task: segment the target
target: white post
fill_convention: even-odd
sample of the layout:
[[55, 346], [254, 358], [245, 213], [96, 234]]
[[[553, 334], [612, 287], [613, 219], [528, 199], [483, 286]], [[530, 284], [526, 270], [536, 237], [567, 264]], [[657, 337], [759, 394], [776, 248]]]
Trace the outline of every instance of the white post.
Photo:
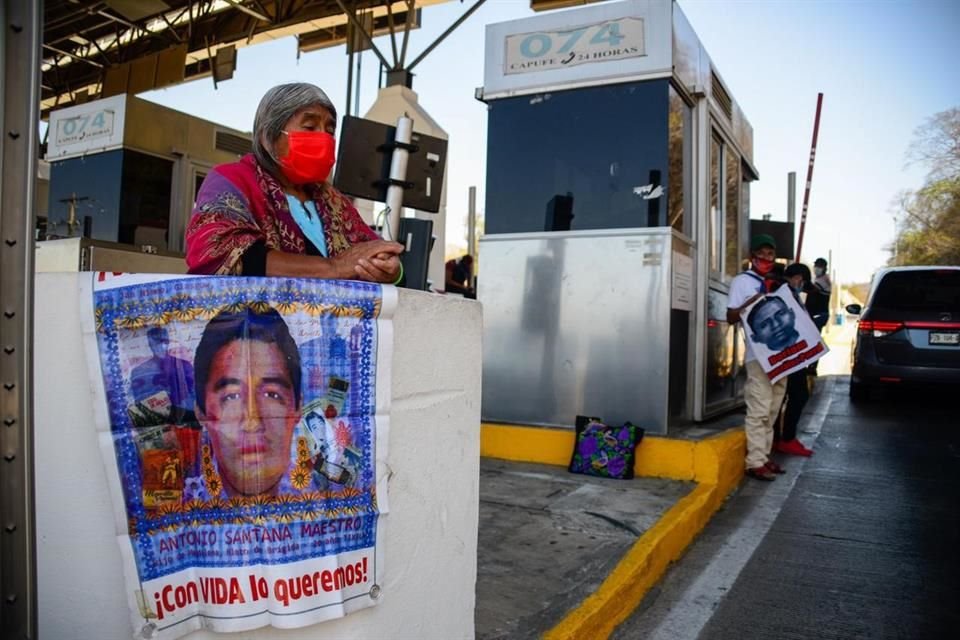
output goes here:
[[403, 202], [403, 187], [400, 183], [405, 182], [409, 155], [408, 146], [411, 140], [413, 121], [406, 114], [398, 118], [396, 127], [395, 144], [393, 151], [389, 176], [390, 180], [386, 197], [386, 204], [388, 208], [388, 216], [384, 239], [398, 241], [399, 227]]

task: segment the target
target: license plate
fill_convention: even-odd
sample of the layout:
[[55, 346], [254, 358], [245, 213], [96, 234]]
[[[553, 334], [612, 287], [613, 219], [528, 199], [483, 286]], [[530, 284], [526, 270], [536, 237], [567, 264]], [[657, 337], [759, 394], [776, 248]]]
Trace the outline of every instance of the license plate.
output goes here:
[[931, 332], [929, 335], [929, 344], [934, 345], [960, 345], [960, 333], [953, 332], [949, 333], [939, 332]]

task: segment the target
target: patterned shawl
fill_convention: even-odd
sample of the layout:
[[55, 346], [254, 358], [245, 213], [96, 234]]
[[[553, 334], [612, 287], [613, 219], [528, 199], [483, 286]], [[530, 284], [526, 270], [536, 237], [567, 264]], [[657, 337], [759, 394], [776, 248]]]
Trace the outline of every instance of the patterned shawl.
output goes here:
[[[264, 242], [267, 248], [297, 254], [305, 254], [307, 245], [304, 235], [292, 217], [281, 185], [248, 154], [237, 162], [218, 166], [211, 171], [202, 184], [186, 231], [187, 263], [189, 274], [238, 275], [243, 271], [241, 257], [251, 246], [260, 241]], [[364, 222], [351, 202], [330, 184], [311, 185], [309, 192], [321, 216], [329, 257], [336, 256], [354, 244], [379, 238]]]

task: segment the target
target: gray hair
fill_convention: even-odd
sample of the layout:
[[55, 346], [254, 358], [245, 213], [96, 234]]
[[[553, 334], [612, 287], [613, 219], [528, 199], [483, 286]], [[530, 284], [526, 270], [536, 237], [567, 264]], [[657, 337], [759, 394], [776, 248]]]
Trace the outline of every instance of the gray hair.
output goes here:
[[275, 157], [272, 149], [274, 141], [280, 136], [287, 121], [299, 111], [311, 105], [321, 105], [331, 113], [336, 121], [337, 114], [336, 109], [326, 94], [317, 86], [307, 83], [290, 83], [273, 87], [262, 97], [256, 112], [253, 128], [253, 154], [260, 165], [277, 178], [280, 174], [279, 159]]

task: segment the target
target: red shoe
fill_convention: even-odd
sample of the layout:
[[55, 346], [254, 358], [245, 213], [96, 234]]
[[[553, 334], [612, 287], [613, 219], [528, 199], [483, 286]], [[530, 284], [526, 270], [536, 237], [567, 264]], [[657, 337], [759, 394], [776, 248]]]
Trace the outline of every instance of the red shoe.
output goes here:
[[788, 441], [781, 441], [775, 445], [775, 449], [779, 452], [790, 455], [806, 457], [810, 457], [814, 451], [804, 446], [798, 439], [793, 439]]
[[768, 470], [775, 474], [785, 474], [786, 470], [781, 466], [777, 463], [771, 460], [766, 463], [765, 466]]
[[768, 481], [772, 481], [776, 479], [775, 474], [766, 466], [760, 466], [762, 467], [751, 468], [746, 470], [746, 475], [757, 480]]

